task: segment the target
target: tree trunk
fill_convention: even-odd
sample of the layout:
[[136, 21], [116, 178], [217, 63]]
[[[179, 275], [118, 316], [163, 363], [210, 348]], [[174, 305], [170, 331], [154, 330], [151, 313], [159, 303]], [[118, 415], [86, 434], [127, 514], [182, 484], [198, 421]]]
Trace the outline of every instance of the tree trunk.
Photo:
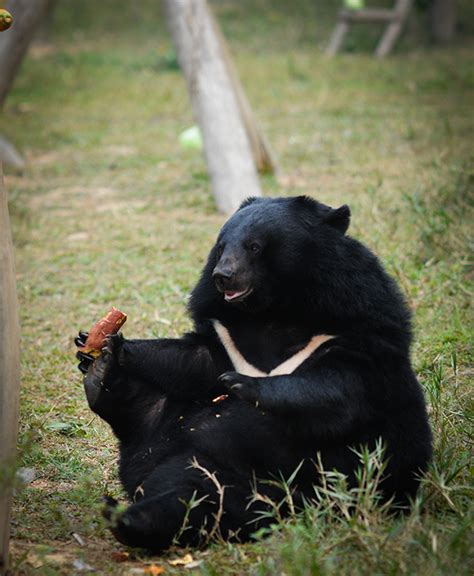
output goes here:
[[455, 34], [457, 9], [456, 11], [456, 0], [433, 0], [432, 3], [430, 13], [431, 35], [433, 40], [438, 43], [447, 43], [453, 39]]
[[46, 43], [50, 42], [51, 32], [54, 27], [55, 13], [59, 0], [50, 0], [41, 20], [38, 30], [35, 36], [35, 42], [41, 42]]
[[242, 120], [237, 97], [233, 89], [232, 82], [207, 4], [205, 0], [164, 0], [169, 25], [180, 65], [184, 74], [195, 118], [202, 131], [204, 146], [204, 152], [210, 175], [212, 188], [218, 208], [221, 212], [232, 213], [247, 196], [261, 196], [261, 191], [248, 137]]
[[14, 79], [36, 30], [46, 12], [50, 0], [8, 0], [3, 6], [13, 15], [13, 25], [9, 30], [5, 31], [0, 34], [0, 60], [1, 64], [0, 85], [0, 107], [2, 107], [13, 83]]
[[4, 574], [7, 568], [8, 556], [9, 526], [12, 490], [15, 468], [16, 445], [18, 421], [18, 404], [20, 379], [19, 334], [15, 277], [13, 259], [13, 251], [6, 193], [3, 183], [2, 167], [0, 163], [0, 574]]

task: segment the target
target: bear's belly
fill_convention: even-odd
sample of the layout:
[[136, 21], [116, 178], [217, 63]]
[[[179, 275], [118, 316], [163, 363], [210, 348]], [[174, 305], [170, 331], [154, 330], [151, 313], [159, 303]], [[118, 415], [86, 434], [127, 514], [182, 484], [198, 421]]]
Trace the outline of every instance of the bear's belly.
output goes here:
[[287, 436], [278, 419], [271, 414], [262, 411], [251, 404], [234, 397], [230, 397], [218, 404], [204, 408], [185, 423], [182, 430], [185, 436], [185, 444], [198, 454], [201, 453], [211, 455], [214, 461], [225, 467], [230, 463], [240, 469], [255, 470], [266, 470], [284, 467], [287, 459], [292, 460], [292, 451], [288, 445]]

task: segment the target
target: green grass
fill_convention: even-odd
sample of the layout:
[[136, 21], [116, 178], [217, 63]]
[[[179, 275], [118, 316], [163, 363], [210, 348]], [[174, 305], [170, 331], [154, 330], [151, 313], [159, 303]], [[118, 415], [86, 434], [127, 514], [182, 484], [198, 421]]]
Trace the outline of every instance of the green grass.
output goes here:
[[[112, 552], [121, 550], [100, 521], [100, 497], [105, 491], [121, 496], [115, 468], [116, 444], [107, 426], [89, 411], [75, 365], [72, 338], [78, 327], [86, 328], [113, 303], [129, 313], [125, 335], [144, 337], [178, 335], [191, 326], [185, 312], [185, 302], [224, 218], [215, 213], [203, 158], [197, 153], [179, 148], [178, 134], [193, 123], [183, 81], [175, 66], [157, 2], [118, 2], [65, 1], [58, 6], [50, 45], [33, 47], [0, 118], [0, 131], [13, 140], [29, 160], [25, 174], [6, 173], [16, 255], [22, 331], [21, 465], [36, 469], [36, 479], [16, 493], [12, 529], [14, 566], [17, 574], [71, 574], [73, 559], [83, 559], [100, 573], [125, 574], [152, 561], [140, 555], [123, 564], [113, 561]], [[264, 177], [262, 184], [267, 195], [309, 194], [330, 205], [350, 204], [353, 214], [352, 234], [369, 245], [398, 280], [415, 314], [414, 362], [429, 403], [436, 448], [435, 458], [412, 514], [399, 519], [364, 503], [353, 517], [345, 517], [340, 503], [354, 497], [340, 483], [302, 517], [276, 523], [269, 539], [246, 545], [213, 544], [207, 552], [192, 552], [202, 574], [472, 574], [472, 444], [472, 294], [473, 155], [472, 150], [474, 84], [471, 3], [460, 1], [463, 32], [449, 50], [431, 48], [422, 32], [424, 14], [416, 13], [394, 56], [380, 63], [369, 55], [376, 33], [359, 31], [350, 38], [347, 52], [331, 61], [320, 54], [331, 30], [337, 5], [328, 1], [222, 2], [215, 5], [253, 108], [281, 163], [281, 178]], [[166, 563], [171, 554], [154, 560], [172, 574], [181, 570]], [[70, 534], [74, 532], [86, 541], [82, 548]]]

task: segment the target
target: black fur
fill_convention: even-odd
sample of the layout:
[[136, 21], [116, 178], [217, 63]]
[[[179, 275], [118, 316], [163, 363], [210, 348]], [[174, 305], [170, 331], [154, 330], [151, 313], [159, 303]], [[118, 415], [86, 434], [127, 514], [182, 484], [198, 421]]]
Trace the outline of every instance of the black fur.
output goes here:
[[[202, 470], [190, 466], [193, 459], [215, 476], [225, 488], [219, 531], [224, 538], [246, 539], [268, 520], [255, 520], [265, 505], [249, 501], [253, 486], [279, 501], [281, 494], [265, 480], [289, 475], [304, 461], [296, 479], [295, 497], [311, 496], [318, 479], [314, 462], [319, 451], [325, 468], [340, 470], [353, 482], [358, 460], [351, 448], [365, 444], [371, 448], [382, 437], [388, 459], [387, 476], [382, 487], [386, 496], [404, 502], [417, 491], [417, 474], [426, 468], [431, 455], [431, 437], [423, 397], [410, 363], [410, 315], [397, 287], [368, 248], [346, 235], [351, 213], [346, 205], [334, 210], [307, 197], [247, 200], [223, 227], [192, 295], [189, 307], [196, 329], [179, 339], [138, 340], [110, 339], [102, 356], [96, 361], [80, 355], [89, 406], [111, 425], [120, 443], [120, 478], [130, 498], [136, 502], [114, 519], [113, 532], [123, 543], [157, 550], [167, 548], [176, 536], [180, 544], [198, 545], [213, 528], [220, 501], [214, 484]], [[214, 329], [211, 319], [218, 319], [228, 330], [245, 359], [266, 374], [302, 348], [315, 334], [333, 335], [289, 376], [249, 377], [236, 372]], [[185, 520], [186, 502], [205, 497], [201, 504], [190, 511], [184, 531], [179, 529]], [[212, 399], [223, 394], [230, 394], [223, 402], [213, 404]], [[108, 517], [116, 503], [108, 501]]]

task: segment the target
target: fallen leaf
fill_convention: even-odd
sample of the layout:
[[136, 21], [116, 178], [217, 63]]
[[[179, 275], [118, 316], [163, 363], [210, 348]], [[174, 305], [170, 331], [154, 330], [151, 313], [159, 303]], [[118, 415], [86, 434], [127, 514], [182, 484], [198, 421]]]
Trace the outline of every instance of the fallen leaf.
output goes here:
[[54, 553], [48, 554], [45, 556], [45, 560], [49, 563], [51, 563], [61, 565], [70, 564], [71, 562], [71, 557], [67, 553], [55, 552]]
[[72, 564], [74, 568], [80, 572], [96, 572], [95, 568], [81, 559], [75, 559]]
[[112, 560], [116, 562], [124, 562], [128, 560], [129, 558], [129, 553], [124, 551], [113, 551], [111, 555]]
[[72, 424], [70, 423], [58, 421], [54, 421], [46, 425], [47, 429], [52, 431], [65, 432], [70, 431], [72, 427]]
[[30, 551], [27, 555], [26, 560], [26, 562], [34, 568], [38, 568], [42, 566], [43, 566], [43, 560], [39, 558], [36, 554]]
[[36, 470], [33, 468], [24, 467], [19, 469], [18, 469], [16, 473], [16, 477], [24, 484], [29, 484], [35, 480], [36, 476]]
[[146, 566], [143, 573], [145, 574], [149, 574], [153, 576], [157, 576], [164, 573], [165, 572], [165, 568], [161, 566], [156, 565], [152, 565]]
[[83, 539], [78, 533], [74, 532], [72, 532], [71, 535], [77, 543], [81, 546], [85, 546], [85, 543]]
[[67, 241], [72, 242], [80, 242], [85, 241], [89, 239], [89, 234], [86, 232], [78, 232], [68, 235], [66, 238]]
[[184, 566], [185, 569], [191, 569], [199, 567], [203, 562], [202, 560], [196, 560], [194, 561], [189, 563]]
[[173, 566], [184, 566], [193, 562], [194, 562], [194, 560], [191, 554], [187, 554], [181, 558], [177, 558], [173, 560], [168, 560], [168, 563]]

